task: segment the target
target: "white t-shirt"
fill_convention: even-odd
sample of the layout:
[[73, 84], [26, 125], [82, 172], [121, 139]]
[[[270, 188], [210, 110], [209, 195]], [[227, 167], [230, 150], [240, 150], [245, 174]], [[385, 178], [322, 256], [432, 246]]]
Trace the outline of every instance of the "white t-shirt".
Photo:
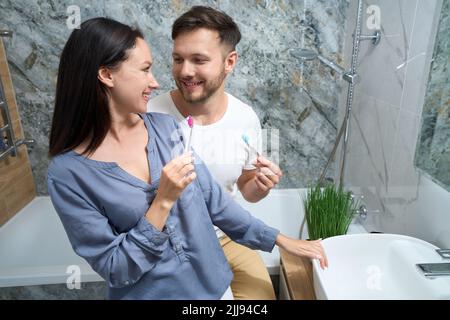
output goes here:
[[[262, 146], [260, 121], [252, 108], [227, 92], [228, 102], [228, 106], [222, 118], [213, 124], [205, 125], [194, 124], [191, 141], [191, 146], [207, 166], [210, 172], [215, 179], [232, 197], [236, 196], [238, 188], [236, 183], [243, 170], [252, 170], [256, 168], [251, 164], [256, 158], [256, 150], [261, 153]], [[186, 120], [176, 107], [171, 97], [170, 92], [167, 92], [152, 99], [148, 102], [147, 111], [165, 113], [173, 116], [179, 124], [186, 142], [189, 136], [190, 130]], [[247, 135], [248, 141], [252, 148], [248, 148], [241, 136]], [[217, 229], [219, 237], [223, 235], [221, 231]]]

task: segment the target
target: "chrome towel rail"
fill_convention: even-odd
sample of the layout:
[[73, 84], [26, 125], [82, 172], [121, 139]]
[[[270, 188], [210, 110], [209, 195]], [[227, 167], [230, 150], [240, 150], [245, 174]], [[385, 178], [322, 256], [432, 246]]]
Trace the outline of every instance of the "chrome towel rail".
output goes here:
[[[9, 155], [13, 156], [17, 156], [17, 149], [21, 144], [31, 145], [34, 143], [34, 139], [20, 139], [16, 141], [14, 133], [10, 114], [5, 95], [5, 93], [2, 81], [0, 80], [0, 112], [2, 116], [4, 125], [0, 127], [0, 161], [7, 158]], [[13, 32], [6, 30], [0, 30], [0, 36], [4, 37], [5, 36], [11, 37]]]
[[1, 30], [0, 28], [0, 36], [3, 37], [12, 37], [13, 33], [12, 31], [8, 30]]

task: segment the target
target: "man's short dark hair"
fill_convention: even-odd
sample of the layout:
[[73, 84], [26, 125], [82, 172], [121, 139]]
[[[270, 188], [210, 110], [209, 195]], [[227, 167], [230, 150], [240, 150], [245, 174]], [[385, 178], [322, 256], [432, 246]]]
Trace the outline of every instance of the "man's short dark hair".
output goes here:
[[200, 28], [204, 28], [217, 31], [219, 34], [220, 42], [230, 46], [231, 50], [235, 50], [236, 45], [238, 44], [241, 38], [241, 34], [237, 25], [230, 16], [223, 12], [206, 6], [194, 6], [189, 10], [176, 19], [172, 27], [172, 39], [174, 40], [181, 34], [185, 32], [189, 32]]

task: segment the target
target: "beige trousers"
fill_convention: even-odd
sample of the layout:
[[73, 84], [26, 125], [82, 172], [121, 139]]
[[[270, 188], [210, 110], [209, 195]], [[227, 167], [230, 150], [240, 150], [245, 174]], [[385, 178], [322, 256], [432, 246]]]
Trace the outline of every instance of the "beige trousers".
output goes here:
[[219, 240], [234, 275], [231, 285], [233, 295], [235, 300], [275, 300], [275, 294], [269, 274], [259, 254], [255, 251], [239, 244], [233, 241], [228, 237], [225, 237]]

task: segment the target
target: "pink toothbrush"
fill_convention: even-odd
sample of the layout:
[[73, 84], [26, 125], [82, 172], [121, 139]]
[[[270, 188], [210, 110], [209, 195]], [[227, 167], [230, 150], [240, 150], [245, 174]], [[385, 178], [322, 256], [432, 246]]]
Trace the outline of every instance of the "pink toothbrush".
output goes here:
[[190, 132], [188, 140], [186, 145], [185, 152], [189, 150], [192, 137], [193, 127], [194, 123], [193, 119], [191, 115], [189, 115], [186, 120], [190, 128]]

